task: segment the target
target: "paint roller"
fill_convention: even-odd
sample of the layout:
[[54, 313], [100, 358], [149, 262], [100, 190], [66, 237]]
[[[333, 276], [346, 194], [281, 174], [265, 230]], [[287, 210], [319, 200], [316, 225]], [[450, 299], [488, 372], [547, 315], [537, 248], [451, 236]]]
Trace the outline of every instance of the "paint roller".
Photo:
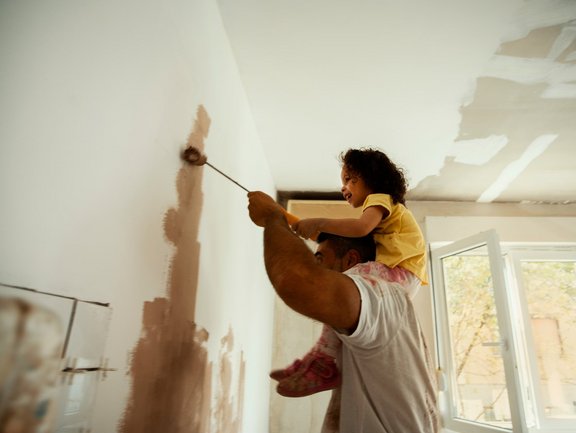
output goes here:
[[[189, 146], [183, 151], [182, 155], [182, 159], [186, 162], [192, 165], [196, 166], [200, 166], [207, 165], [215, 171], [245, 191], [250, 192], [249, 190], [234, 179], [208, 162], [206, 155], [201, 152], [197, 147]], [[283, 209], [283, 211], [290, 226], [300, 220], [299, 218]], [[315, 240], [315, 237], [312, 239]]]

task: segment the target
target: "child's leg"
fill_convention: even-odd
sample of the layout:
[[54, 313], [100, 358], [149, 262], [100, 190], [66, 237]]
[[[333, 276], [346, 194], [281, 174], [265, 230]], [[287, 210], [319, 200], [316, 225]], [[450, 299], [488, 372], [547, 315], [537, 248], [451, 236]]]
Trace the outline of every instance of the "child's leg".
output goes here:
[[341, 343], [340, 339], [336, 336], [334, 331], [327, 325], [323, 325], [322, 333], [314, 346], [311, 351], [317, 351], [325, 354], [333, 358], [337, 358], [340, 349]]
[[275, 380], [280, 381], [297, 372], [305, 360], [307, 361], [318, 353], [322, 353], [332, 358], [336, 358], [339, 352], [341, 342], [336, 336], [333, 330], [324, 324], [320, 337], [310, 351], [301, 359], [297, 359], [291, 364], [283, 369], [274, 370], [270, 372], [270, 377]]
[[341, 375], [336, 361], [341, 343], [331, 328], [324, 325], [322, 333], [316, 344], [300, 362], [298, 366], [292, 374], [288, 375], [281, 380], [277, 387], [277, 392], [283, 396], [292, 397], [298, 397], [310, 395], [318, 392], [335, 388], [339, 386], [341, 382]]

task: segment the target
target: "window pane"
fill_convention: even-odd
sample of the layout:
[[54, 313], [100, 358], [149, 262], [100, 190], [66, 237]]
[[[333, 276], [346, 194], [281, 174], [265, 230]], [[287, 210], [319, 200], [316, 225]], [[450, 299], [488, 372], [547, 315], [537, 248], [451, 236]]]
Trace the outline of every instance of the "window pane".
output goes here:
[[542, 412], [547, 418], [566, 419], [576, 419], [576, 263], [571, 261], [521, 261], [522, 279], [527, 301], [532, 332], [541, 398]]
[[453, 405], [458, 417], [470, 421], [505, 428], [512, 428], [511, 416], [500, 344], [501, 339], [498, 324], [489, 260], [484, 247], [442, 258], [451, 346], [453, 371], [455, 388]]

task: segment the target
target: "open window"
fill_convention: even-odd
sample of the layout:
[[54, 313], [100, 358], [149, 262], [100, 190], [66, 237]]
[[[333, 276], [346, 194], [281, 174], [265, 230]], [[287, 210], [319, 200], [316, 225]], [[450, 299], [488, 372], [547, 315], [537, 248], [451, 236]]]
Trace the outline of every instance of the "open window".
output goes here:
[[444, 384], [441, 399], [445, 427], [450, 431], [466, 433], [519, 432], [567, 433], [576, 431], [576, 251], [573, 247], [559, 249], [553, 246], [518, 246], [501, 244], [496, 233], [492, 230], [431, 250], [438, 347], [438, 360]]

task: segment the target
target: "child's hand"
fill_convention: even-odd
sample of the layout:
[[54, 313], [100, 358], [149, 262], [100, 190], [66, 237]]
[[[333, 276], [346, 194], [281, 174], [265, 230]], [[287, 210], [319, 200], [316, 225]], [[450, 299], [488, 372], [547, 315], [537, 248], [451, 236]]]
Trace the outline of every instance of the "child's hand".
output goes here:
[[320, 232], [320, 227], [322, 222], [322, 218], [311, 218], [307, 219], [303, 219], [295, 223], [291, 226], [294, 231], [300, 236], [306, 239], [312, 238]]

